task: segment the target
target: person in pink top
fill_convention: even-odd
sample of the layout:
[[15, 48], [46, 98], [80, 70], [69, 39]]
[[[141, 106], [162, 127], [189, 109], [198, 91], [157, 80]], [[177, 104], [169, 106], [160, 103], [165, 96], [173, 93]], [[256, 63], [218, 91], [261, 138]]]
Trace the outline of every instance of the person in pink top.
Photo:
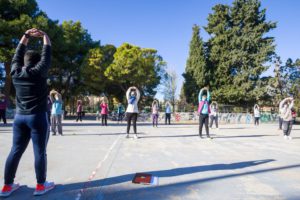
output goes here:
[[83, 101], [79, 100], [77, 102], [77, 117], [76, 121], [77, 123], [79, 119], [82, 123], [82, 102]]
[[102, 126], [105, 126], [103, 125], [107, 126], [107, 122], [108, 112], [109, 110], [107, 101], [103, 99], [100, 105], [101, 111]]
[[153, 127], [158, 126], [159, 109], [159, 105], [157, 100], [154, 100], [152, 104], [152, 117]]

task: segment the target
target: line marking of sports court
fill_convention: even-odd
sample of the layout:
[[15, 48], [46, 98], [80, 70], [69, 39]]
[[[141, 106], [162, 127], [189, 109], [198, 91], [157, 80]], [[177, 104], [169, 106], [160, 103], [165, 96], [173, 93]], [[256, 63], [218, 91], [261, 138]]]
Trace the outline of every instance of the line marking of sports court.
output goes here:
[[118, 137], [110, 147], [108, 151], [102, 160], [100, 161], [99, 162], [97, 166], [92, 172], [87, 181], [88, 182], [85, 182], [82, 189], [80, 189], [80, 190], [77, 194], [75, 200], [80, 200], [85, 191], [87, 190], [88, 186], [94, 178], [96, 174], [102, 166], [103, 164], [108, 158], [114, 148], [120, 139], [121, 137], [121, 135], [118, 136]]

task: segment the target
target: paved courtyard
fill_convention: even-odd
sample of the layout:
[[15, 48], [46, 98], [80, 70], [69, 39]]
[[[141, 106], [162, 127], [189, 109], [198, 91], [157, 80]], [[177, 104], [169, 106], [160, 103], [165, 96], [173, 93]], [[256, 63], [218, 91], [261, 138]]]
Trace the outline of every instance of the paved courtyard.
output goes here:
[[[103, 127], [94, 121], [88, 121], [81, 123], [64, 121], [64, 136], [50, 136], [48, 147], [48, 180], [55, 181], [57, 187], [43, 197], [33, 197], [35, 182], [32, 145], [30, 144], [21, 161], [15, 181], [22, 185], [21, 189], [12, 195], [9, 199], [18, 200], [37, 199], [58, 200], [91, 200], [95, 199], [104, 200], [158, 200], [162, 199], [185, 200], [215, 199], [220, 200], [250, 199], [257, 200], [279, 200], [283, 199], [294, 200], [300, 200], [300, 125], [295, 125], [292, 132], [293, 140], [283, 140], [282, 132], [277, 130], [277, 124], [262, 124], [259, 128], [251, 125], [222, 125], [219, 130], [211, 129], [213, 140], [199, 139], [197, 125], [174, 125], [168, 126], [162, 125], [154, 129], [149, 123], [138, 124], [139, 140], [125, 138], [125, 124], [118, 125], [111, 121], [108, 127]], [[0, 125], [0, 182], [3, 183], [3, 175], [5, 159], [10, 149], [12, 137], [12, 127]], [[155, 186], [132, 184], [132, 179], [136, 172], [147, 172], [159, 177], [159, 184]]]

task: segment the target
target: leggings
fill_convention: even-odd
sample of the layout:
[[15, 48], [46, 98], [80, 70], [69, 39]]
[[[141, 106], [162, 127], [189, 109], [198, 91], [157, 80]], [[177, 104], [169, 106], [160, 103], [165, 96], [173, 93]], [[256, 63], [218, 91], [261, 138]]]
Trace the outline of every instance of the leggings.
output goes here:
[[133, 125], [134, 133], [137, 134], [137, 129], [136, 125], [137, 119], [138, 114], [136, 113], [127, 113], [127, 134], [129, 134], [131, 125], [131, 120], [133, 123]]
[[165, 116], [165, 124], [167, 124], [167, 121], [170, 126], [171, 113], [166, 113]]
[[47, 163], [47, 157], [46, 150], [49, 137], [48, 124], [48, 117], [45, 111], [44, 113], [35, 114], [27, 115], [16, 114], [14, 119], [13, 126], [13, 141], [12, 148], [8, 157], [6, 161], [4, 174], [5, 184], [13, 184], [14, 180], [20, 160], [29, 143], [30, 140], [32, 140], [35, 161], [34, 163], [37, 183], [42, 184], [46, 181]]
[[205, 124], [206, 134], [208, 138], [209, 136], [209, 130], [208, 126], [209, 118], [208, 114], [200, 114], [199, 121], [199, 134], [202, 138], [202, 129], [204, 124]]
[[216, 128], [218, 128], [218, 116], [215, 116], [211, 115], [210, 117], [211, 119], [210, 124], [210, 128], [212, 128], [214, 120], [215, 122]]
[[76, 123], [78, 120], [82, 121], [82, 112], [77, 112], [77, 116]]
[[107, 116], [109, 115], [105, 114], [101, 114], [102, 124], [103, 127], [104, 125], [107, 126]]
[[152, 114], [152, 118], [153, 126], [156, 126], [157, 128], [158, 122], [158, 114]]
[[259, 125], [259, 120], [260, 118], [259, 117], [255, 117], [255, 122], [254, 123], [255, 125]]
[[7, 123], [6, 118], [6, 109], [0, 109], [0, 122], [2, 118], [4, 124], [6, 124]]

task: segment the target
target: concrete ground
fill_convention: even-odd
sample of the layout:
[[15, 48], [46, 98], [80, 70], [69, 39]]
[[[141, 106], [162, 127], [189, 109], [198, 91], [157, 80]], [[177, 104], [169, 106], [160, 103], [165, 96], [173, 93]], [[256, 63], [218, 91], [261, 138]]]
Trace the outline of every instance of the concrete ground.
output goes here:
[[[294, 126], [292, 132], [293, 140], [283, 140], [282, 132], [277, 130], [277, 124], [263, 124], [257, 128], [251, 125], [222, 125], [219, 130], [211, 129], [213, 140], [199, 139], [197, 125], [161, 125], [157, 128], [153, 128], [150, 124], [138, 124], [138, 130], [140, 138], [137, 140], [125, 138], [125, 124], [118, 125], [111, 121], [108, 127], [99, 126], [99, 122], [91, 121], [80, 123], [64, 121], [64, 136], [51, 136], [48, 145], [48, 180], [55, 181], [57, 187], [43, 197], [33, 197], [35, 182], [32, 145], [29, 145], [20, 163], [15, 181], [22, 185], [21, 189], [15, 192], [9, 199], [18, 200], [38, 199], [53, 200], [99, 200], [158, 200], [162, 199], [183, 200], [213, 199], [220, 200], [250, 199], [257, 200], [279, 200], [283, 199], [294, 200], [300, 199], [300, 125]], [[12, 127], [0, 125], [0, 182], [3, 183], [3, 175], [5, 160], [9, 152], [12, 140]], [[147, 172], [159, 177], [159, 185], [155, 186], [132, 184], [132, 178], [136, 172]]]

